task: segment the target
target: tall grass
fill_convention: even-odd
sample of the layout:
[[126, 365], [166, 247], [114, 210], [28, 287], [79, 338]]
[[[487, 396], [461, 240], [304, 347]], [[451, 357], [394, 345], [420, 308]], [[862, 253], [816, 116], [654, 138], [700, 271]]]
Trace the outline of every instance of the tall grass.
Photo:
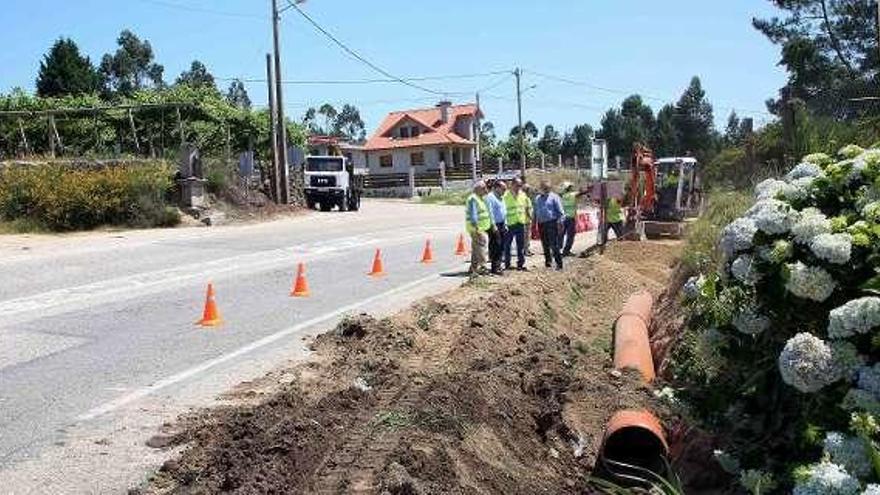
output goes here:
[[750, 207], [753, 202], [752, 195], [742, 191], [723, 191], [719, 190], [711, 193], [708, 198], [708, 207], [705, 213], [690, 226], [681, 261], [683, 266], [688, 273], [711, 271], [721, 263], [721, 256], [717, 246], [721, 231], [728, 224], [740, 216]]

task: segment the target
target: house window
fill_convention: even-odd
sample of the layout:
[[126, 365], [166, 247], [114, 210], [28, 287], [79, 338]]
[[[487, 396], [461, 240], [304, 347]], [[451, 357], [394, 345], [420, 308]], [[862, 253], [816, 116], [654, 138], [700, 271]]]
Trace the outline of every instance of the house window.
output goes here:
[[410, 128], [408, 127], [401, 127], [399, 130], [400, 137], [403, 138], [409, 138], [410, 136]]
[[414, 138], [419, 136], [421, 132], [419, 127], [413, 126], [411, 129], [411, 136], [414, 137]]
[[380, 167], [386, 168], [391, 167], [393, 167], [393, 160], [392, 155], [381, 155], [379, 159], [380, 165]]
[[415, 152], [410, 155], [411, 166], [424, 166], [425, 162], [424, 157], [424, 152]]

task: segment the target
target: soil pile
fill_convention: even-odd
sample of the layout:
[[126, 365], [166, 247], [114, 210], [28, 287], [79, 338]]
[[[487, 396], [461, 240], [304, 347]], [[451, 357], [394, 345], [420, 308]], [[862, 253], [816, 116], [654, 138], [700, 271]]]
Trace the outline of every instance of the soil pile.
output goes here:
[[352, 316], [314, 342], [315, 359], [267, 377], [276, 386], [252, 394], [241, 404], [209, 410], [185, 419], [173, 443], [187, 445], [180, 458], [165, 464], [145, 492], [152, 493], [371, 493], [398, 494], [484, 493], [527, 494], [590, 493], [588, 479], [607, 419], [621, 407], [653, 407], [653, 396], [632, 373], [616, 377], [609, 373], [611, 326], [624, 299], [639, 288], [661, 291], [679, 246], [671, 244], [627, 243], [614, 246], [602, 257], [574, 261], [566, 272], [535, 272], [467, 282], [462, 288], [422, 302], [404, 313], [380, 321], [366, 315]]

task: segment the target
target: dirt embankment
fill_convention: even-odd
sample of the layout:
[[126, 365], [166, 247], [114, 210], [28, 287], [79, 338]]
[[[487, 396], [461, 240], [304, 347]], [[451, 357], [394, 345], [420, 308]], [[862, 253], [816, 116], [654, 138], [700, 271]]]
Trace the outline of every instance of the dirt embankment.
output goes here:
[[615, 246], [602, 257], [573, 262], [565, 273], [539, 272], [467, 283], [461, 289], [427, 300], [392, 318], [377, 320], [365, 315], [350, 318], [314, 342], [315, 358], [295, 368], [276, 372], [238, 395], [239, 405], [209, 410], [186, 419], [172, 443], [187, 444], [181, 456], [163, 466], [145, 493], [247, 493], [528, 494], [590, 493], [587, 481], [607, 418], [620, 407], [651, 407], [654, 397], [631, 373], [617, 379], [609, 374], [611, 325], [624, 299], [639, 288], [661, 292], [679, 247], [675, 244], [629, 243]]

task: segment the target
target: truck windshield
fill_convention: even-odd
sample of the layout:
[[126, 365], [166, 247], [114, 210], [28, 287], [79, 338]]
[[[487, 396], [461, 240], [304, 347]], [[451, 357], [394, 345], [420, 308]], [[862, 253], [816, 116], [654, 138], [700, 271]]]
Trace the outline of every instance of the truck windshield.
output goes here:
[[311, 157], [307, 159], [306, 168], [308, 172], [339, 172], [343, 171], [343, 159], [341, 158], [330, 157], [324, 158], [315, 158]]

